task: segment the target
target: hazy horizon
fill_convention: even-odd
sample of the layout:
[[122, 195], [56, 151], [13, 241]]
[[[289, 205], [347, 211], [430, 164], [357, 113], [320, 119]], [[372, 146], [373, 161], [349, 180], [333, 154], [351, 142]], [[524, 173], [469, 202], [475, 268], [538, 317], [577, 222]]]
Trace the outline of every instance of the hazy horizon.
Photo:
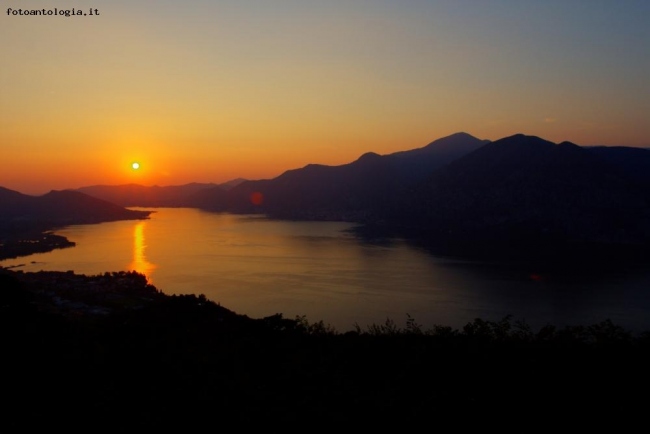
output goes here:
[[[310, 163], [337, 165], [349, 163], [368, 151], [386, 154], [420, 147], [461, 130], [481, 139], [495, 140], [519, 133], [537, 136], [555, 142], [569, 141], [582, 146], [650, 146], [650, 109], [649, 2], [630, 0], [615, 2], [512, 1], [335, 1], [190, 1], [182, 3], [79, 0], [46, 1], [37, 4], [13, 3], [2, 11], [0, 58], [4, 59], [0, 74], [0, 186], [30, 194], [101, 184], [182, 185], [192, 182], [221, 183], [235, 178], [268, 179]], [[48, 10], [98, 10], [99, 16], [15, 16], [11, 10], [38, 8]], [[139, 170], [130, 169], [131, 162], [141, 163]]]
[[[137, 185], [145, 187], [170, 187], [181, 186], [191, 184], [213, 184], [217, 185], [227, 183], [239, 179], [251, 180], [270, 179], [276, 177], [274, 176], [267, 178], [244, 178], [240, 176], [235, 177], [218, 181], [198, 181], [192, 180], [178, 184], [150, 184], [129, 180], [125, 182], [113, 184], [105, 183], [100, 183], [84, 185], [72, 186], [61, 188], [47, 188], [38, 190], [24, 191], [11, 188], [5, 185], [0, 185], [2, 187], [19, 192], [24, 194], [38, 196], [46, 194], [52, 191], [69, 190], [77, 190], [85, 187], [102, 186], [114, 186]], [[420, 146], [394, 151], [399, 152], [411, 150], [425, 146], [424, 144], [423, 146]], [[299, 167], [289, 167], [276, 175], [279, 175], [288, 170], [296, 169]], [[347, 164], [357, 159], [361, 154], [352, 160], [340, 163], [342, 165]], [[307, 164], [322, 164], [319, 162], [313, 161]], [[428, 143], [431, 143], [445, 137], [440, 137]], [[453, 133], [456, 134], [469, 134], [464, 132]], [[337, 164], [331, 166], [337, 166]]]
[[[273, 179], [275, 176], [267, 178], [245, 178], [238, 176], [233, 178], [216, 181], [199, 181], [191, 180], [182, 183], [166, 184], [158, 184], [152, 183], [150, 184], [129, 180], [125, 182], [113, 184], [105, 183], [100, 183], [74, 186], [70, 186], [62, 188], [48, 188], [39, 190], [25, 191], [11, 188], [1, 184], [0, 187], [8, 188], [23, 194], [35, 196], [40, 196], [48, 193], [52, 191], [71, 190], [76, 190], [88, 187], [103, 186], [113, 186], [111, 187], [134, 185], [151, 188], [152, 187], [178, 187], [193, 184], [214, 184], [215, 186], [228, 183], [232, 181], [240, 180], [249, 181], [255, 181], [263, 179]], [[287, 171], [298, 169], [306, 166], [299, 167], [294, 167], [288, 168], [279, 173], [278, 176]], [[417, 149], [423, 146], [394, 151], [397, 153]], [[359, 156], [353, 160], [340, 163], [341, 166], [352, 162], [362, 156]], [[427, 145], [441, 139], [448, 137], [448, 136], [435, 139], [427, 144]], [[315, 161], [307, 164], [322, 164]], [[453, 134], [469, 134], [464, 132], [458, 132]], [[605, 146], [607, 145], [590, 145], [594, 147]], [[650, 149], [650, 147], [638, 147], [641, 149]], [[340, 164], [333, 164], [327, 166], [337, 166]], [[583, 147], [590, 147], [588, 146], [577, 145]], [[476, 137], [477, 139], [484, 140], [480, 138]], [[503, 139], [502, 137], [495, 140]]]

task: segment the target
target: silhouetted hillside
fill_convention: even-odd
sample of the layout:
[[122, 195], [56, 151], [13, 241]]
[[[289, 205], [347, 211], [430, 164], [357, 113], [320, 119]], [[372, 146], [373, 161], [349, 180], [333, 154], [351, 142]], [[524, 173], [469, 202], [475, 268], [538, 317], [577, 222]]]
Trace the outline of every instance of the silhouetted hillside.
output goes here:
[[0, 200], [3, 205], [8, 205], [19, 202], [19, 201], [23, 200], [24, 196], [22, 193], [2, 187], [0, 185]]
[[625, 176], [611, 164], [588, 150], [567, 142], [557, 145], [537, 137], [514, 135], [491, 143], [453, 162], [435, 173], [406, 197], [390, 216], [392, 220], [399, 221], [428, 236], [476, 243], [485, 241], [496, 244], [533, 245], [538, 242], [576, 241], [602, 243], [644, 244], [650, 240], [650, 205], [634, 180]]
[[628, 179], [637, 185], [650, 200], [650, 149], [644, 148], [636, 148], [620, 146], [614, 147], [598, 147], [588, 148], [589, 151], [605, 162], [613, 167], [621, 178]]
[[75, 190], [125, 207], [178, 207], [191, 206], [191, 198], [194, 194], [202, 192], [204, 190], [213, 188], [225, 191], [245, 181], [244, 179], [238, 178], [222, 184], [207, 183], [192, 183], [184, 185], [174, 186], [146, 186], [135, 184], [130, 184], [114, 186], [102, 185], [83, 187]]
[[422, 148], [390, 154], [385, 157], [395, 161], [399, 168], [400, 174], [407, 183], [416, 182], [424, 179], [429, 176], [437, 169], [489, 143], [489, 140], [480, 140], [464, 132], [460, 132], [437, 140]]
[[274, 179], [244, 182], [230, 190], [227, 195], [216, 189], [205, 191], [195, 196], [194, 206], [210, 210], [244, 213], [265, 213], [273, 217], [301, 219], [345, 220], [364, 221], [375, 219], [392, 200], [400, 195], [404, 188], [430, 175], [434, 170], [483, 145], [488, 141], [479, 140], [466, 133], [459, 133], [435, 141], [422, 148], [382, 156], [371, 152], [365, 154], [353, 162], [338, 166], [311, 164], [299, 169], [289, 170]]
[[0, 208], [2, 212], [0, 216], [0, 223], [5, 226], [13, 224], [20, 225], [40, 225], [57, 226], [75, 224], [96, 223], [110, 221], [147, 218], [149, 211], [139, 211], [129, 210], [109, 202], [89, 196], [80, 192], [68, 191], [53, 191], [41, 196], [30, 196], [0, 187]]
[[229, 190], [244, 182], [248, 181], [247, 180], [243, 178], [236, 178], [229, 181], [223, 182], [225, 183], [218, 184], [218, 186], [225, 190]]
[[41, 196], [30, 196], [0, 187], [0, 259], [11, 258], [39, 252], [46, 252], [54, 249], [74, 246], [74, 244], [63, 237], [45, 232], [64, 225], [97, 223], [120, 220], [127, 220], [148, 218], [150, 212], [129, 210], [114, 204], [75, 191], [53, 191]]

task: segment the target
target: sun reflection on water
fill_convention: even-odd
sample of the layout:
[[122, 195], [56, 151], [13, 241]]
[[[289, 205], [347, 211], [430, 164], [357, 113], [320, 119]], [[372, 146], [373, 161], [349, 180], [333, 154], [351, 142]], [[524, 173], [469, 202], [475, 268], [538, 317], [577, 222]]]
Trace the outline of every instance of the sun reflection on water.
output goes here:
[[147, 276], [149, 283], [153, 283], [151, 277], [152, 272], [156, 269], [156, 265], [148, 261], [145, 254], [146, 246], [144, 231], [147, 222], [142, 221], [137, 223], [134, 227], [133, 238], [133, 258], [128, 267], [130, 269], [138, 272]]

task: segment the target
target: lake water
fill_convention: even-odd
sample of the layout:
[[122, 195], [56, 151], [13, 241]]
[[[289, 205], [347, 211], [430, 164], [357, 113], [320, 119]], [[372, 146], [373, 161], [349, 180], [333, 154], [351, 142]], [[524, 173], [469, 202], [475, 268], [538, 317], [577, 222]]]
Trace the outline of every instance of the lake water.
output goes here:
[[426, 329], [437, 324], [460, 328], [477, 317], [497, 321], [510, 314], [536, 328], [546, 325], [589, 325], [608, 319], [633, 331], [650, 330], [650, 270], [607, 271], [594, 269], [592, 273], [556, 276], [539, 272], [534, 266], [513, 266], [508, 264], [465, 261], [435, 256], [400, 239], [369, 242], [358, 239], [347, 230], [354, 225], [342, 222], [304, 222], [268, 220], [262, 217], [212, 213], [183, 208], [157, 208], [149, 220], [70, 226], [55, 232], [77, 243], [76, 247], [9, 260], [0, 261], [0, 266], [32, 271], [47, 270], [73, 271], [85, 274], [98, 274], [107, 271], [135, 270], [144, 273], [158, 289], [167, 294], [201, 294], [231, 310], [255, 318], [281, 313], [288, 319], [304, 314], [311, 323], [322, 320], [340, 332], [392, 320], [399, 327], [405, 327], [408, 314]]

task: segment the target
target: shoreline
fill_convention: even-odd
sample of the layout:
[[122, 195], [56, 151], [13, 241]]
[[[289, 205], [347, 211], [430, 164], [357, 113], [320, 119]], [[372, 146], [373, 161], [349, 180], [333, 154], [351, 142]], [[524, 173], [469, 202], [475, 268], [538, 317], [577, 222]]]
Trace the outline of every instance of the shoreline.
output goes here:
[[58, 249], [70, 248], [76, 246], [75, 242], [69, 240], [63, 236], [55, 234], [50, 230], [45, 230], [41, 231], [33, 231], [17, 234], [4, 234], [0, 235], [0, 260], [14, 259], [27, 256], [38, 253], [46, 253]]
[[205, 413], [224, 423], [240, 423], [253, 414], [274, 426], [325, 419], [334, 423], [430, 423], [433, 417], [454, 424], [469, 414], [481, 423], [505, 412], [533, 421], [542, 416], [554, 425], [568, 421], [585, 424], [585, 415], [600, 414], [618, 423], [644, 411], [649, 398], [630, 392], [630, 383], [641, 390], [648, 386], [647, 366], [650, 361], [650, 334], [636, 336], [608, 321], [593, 325], [562, 328], [548, 326], [536, 332], [506, 318], [498, 322], [477, 319], [460, 329], [441, 326], [426, 330], [413, 321], [403, 329], [390, 322], [339, 334], [321, 322], [309, 322], [305, 317], [285, 318], [280, 314], [254, 320], [197, 295], [167, 295], [147, 284], [145, 276], [134, 272], [114, 272], [91, 276], [65, 272], [22, 273], [0, 270], [0, 306], [6, 370], [10, 374], [4, 384], [7, 401], [5, 426], [20, 428], [51, 426], [88, 428], [99, 421], [109, 427], [164, 428], [175, 422], [186, 428], [205, 429]]

